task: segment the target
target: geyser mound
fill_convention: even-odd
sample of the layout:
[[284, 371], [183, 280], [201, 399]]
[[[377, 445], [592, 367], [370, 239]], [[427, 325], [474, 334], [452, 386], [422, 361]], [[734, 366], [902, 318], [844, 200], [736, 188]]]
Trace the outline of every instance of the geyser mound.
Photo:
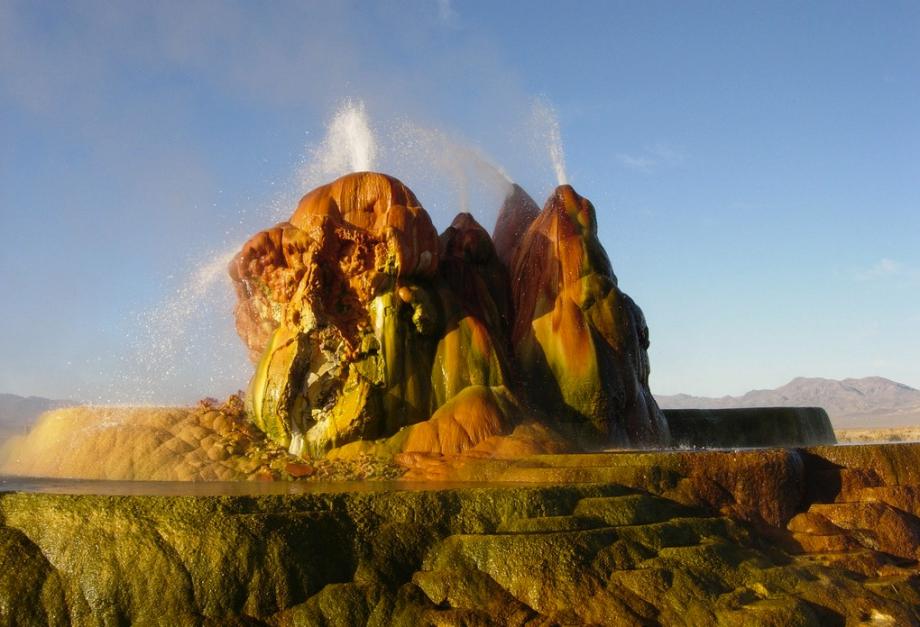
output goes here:
[[554, 421], [587, 447], [599, 444], [659, 446], [669, 442], [668, 426], [649, 389], [649, 332], [642, 311], [628, 295], [620, 291], [608, 257], [597, 236], [596, 212], [592, 204], [567, 185], [560, 185], [548, 200], [542, 213], [529, 225], [514, 255], [511, 268], [515, 316], [511, 339], [529, 397], [541, 407], [552, 407]]
[[384, 174], [363, 172], [346, 175], [305, 195], [290, 220], [253, 236], [229, 265], [238, 296], [237, 327], [257, 366], [247, 394], [247, 410], [254, 423], [276, 442], [300, 456], [319, 457], [350, 443], [349, 451], [454, 454], [479, 447], [490, 449], [498, 437], [524, 433], [537, 450], [564, 448], [568, 444], [595, 447], [668, 444], [667, 424], [648, 390], [648, 332], [640, 309], [619, 290], [606, 253], [598, 240], [594, 207], [567, 185], [558, 187], [540, 214], [523, 190], [515, 185], [496, 226], [497, 245], [471, 215], [462, 212], [440, 237], [415, 195], [400, 181]]
[[79, 408], [46, 414], [28, 436], [9, 443], [0, 456], [1, 471], [15, 474], [123, 479], [241, 479], [313, 476], [392, 476], [394, 462], [406, 467], [425, 465], [428, 456], [517, 458], [535, 454], [623, 447], [660, 447], [670, 444], [669, 429], [648, 388], [648, 332], [641, 310], [619, 288], [607, 255], [598, 239], [594, 207], [566, 184], [557, 188], [541, 211], [522, 187], [512, 186], [491, 236], [470, 213], [460, 213], [440, 235], [414, 193], [400, 181], [383, 173], [363, 172], [344, 176], [304, 195], [290, 219], [254, 235], [230, 261], [229, 271], [237, 296], [236, 327], [256, 367], [243, 402], [185, 408]]

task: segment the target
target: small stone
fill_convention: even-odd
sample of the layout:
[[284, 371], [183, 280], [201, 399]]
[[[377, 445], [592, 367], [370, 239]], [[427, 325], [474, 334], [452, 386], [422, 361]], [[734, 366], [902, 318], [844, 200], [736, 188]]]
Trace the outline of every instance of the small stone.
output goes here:
[[315, 468], [311, 465], [302, 463], [289, 463], [284, 466], [285, 471], [290, 475], [297, 478], [312, 476], [315, 472]]
[[843, 533], [831, 534], [824, 535], [820, 534], [794, 533], [793, 538], [798, 547], [802, 551], [806, 553], [843, 553], [858, 548], [859, 544], [849, 536]]
[[274, 475], [268, 470], [263, 469], [259, 471], [255, 474], [254, 479], [258, 481], [274, 481], [275, 479]]
[[792, 532], [799, 534], [822, 535], [832, 535], [841, 533], [841, 529], [832, 523], [825, 517], [814, 512], [803, 512], [793, 517], [787, 525], [787, 529]]

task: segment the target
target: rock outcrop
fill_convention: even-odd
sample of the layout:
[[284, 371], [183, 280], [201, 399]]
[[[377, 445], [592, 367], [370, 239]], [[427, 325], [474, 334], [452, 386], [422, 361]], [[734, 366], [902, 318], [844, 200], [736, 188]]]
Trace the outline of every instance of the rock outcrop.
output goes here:
[[724, 409], [663, 409], [673, 444], [678, 447], [711, 448], [766, 447], [810, 446], [836, 443], [836, 438], [827, 412], [821, 407], [759, 407]]
[[[306, 195], [289, 221], [254, 236], [230, 265], [238, 296], [237, 327], [258, 363], [246, 398], [254, 424], [297, 456], [322, 457], [330, 450], [352, 442], [385, 439], [412, 425], [432, 419], [431, 426], [438, 434], [436, 447], [429, 438], [424, 447], [439, 453], [457, 453], [490, 436], [511, 431], [518, 417], [506, 414], [509, 408], [520, 414], [520, 404], [508, 387], [510, 369], [507, 333], [510, 312], [506, 275], [487, 233], [467, 214], [461, 214], [440, 238], [412, 192], [396, 179], [372, 172], [345, 176]], [[419, 437], [403, 439], [410, 450]]]
[[[597, 236], [593, 207], [568, 187], [558, 189], [541, 215], [525, 191], [515, 185], [495, 228], [500, 248], [470, 214], [460, 214], [440, 237], [414, 194], [397, 179], [378, 173], [356, 173], [307, 193], [290, 219], [251, 238], [229, 266], [238, 296], [237, 327], [257, 367], [246, 398], [253, 422], [273, 440], [297, 455], [316, 458], [354, 442], [376, 442], [373, 451], [457, 454], [490, 438], [509, 434], [518, 426], [538, 422], [584, 446], [667, 444], [667, 427], [648, 390], [648, 332], [640, 309], [620, 290]], [[547, 438], [533, 452], [557, 447], [558, 434], [547, 432]]]
[[[529, 225], [517, 247], [510, 269], [514, 310], [512, 342], [529, 396], [551, 415], [555, 424], [584, 445], [620, 445], [659, 446], [669, 442], [668, 427], [649, 390], [648, 331], [642, 311], [619, 287], [606, 253], [598, 238], [594, 205], [566, 185], [557, 188], [539, 216]], [[517, 217], [520, 212], [509, 212], [508, 216]]]
[[532, 198], [518, 184], [513, 184], [501, 208], [493, 232], [494, 244], [502, 261], [507, 267], [511, 267], [515, 256], [526, 231], [540, 214], [540, 208]]

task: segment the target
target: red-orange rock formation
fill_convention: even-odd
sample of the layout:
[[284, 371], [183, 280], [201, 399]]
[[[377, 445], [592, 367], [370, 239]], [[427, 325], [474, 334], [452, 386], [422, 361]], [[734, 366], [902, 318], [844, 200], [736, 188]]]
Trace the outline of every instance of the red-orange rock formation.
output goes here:
[[[517, 186], [506, 203], [496, 231], [504, 249], [496, 249], [488, 233], [469, 214], [461, 213], [440, 237], [413, 193], [397, 179], [378, 173], [350, 174], [305, 195], [290, 220], [251, 237], [229, 267], [238, 294], [237, 327], [257, 366], [247, 396], [248, 411], [256, 425], [295, 454], [317, 457], [351, 442], [379, 440], [382, 451], [457, 454], [546, 414], [550, 428], [560, 426], [589, 446], [628, 442], [661, 444], [667, 433], [653, 418], [660, 415], [647, 392], [647, 331], [638, 308], [616, 289], [616, 281], [595, 232], [593, 208], [568, 188], [561, 188], [537, 218], [535, 203]], [[511, 267], [516, 285], [510, 287], [507, 261], [516, 249]], [[535, 360], [537, 346], [547, 358]], [[549, 396], [543, 386], [561, 393]], [[560, 313], [545, 317], [555, 307]]]
[[539, 216], [530, 224], [518, 246], [511, 265], [512, 294], [514, 306], [512, 344], [531, 397], [560, 424], [585, 444], [658, 445], [668, 443], [668, 427], [648, 388], [648, 331], [641, 309], [619, 289], [608, 257], [597, 237], [596, 215], [593, 205], [567, 185], [557, 187]]
[[507, 267], [511, 267], [515, 255], [523, 237], [528, 228], [540, 214], [540, 208], [532, 198], [517, 184], [513, 184], [510, 192], [507, 196], [500, 210], [493, 233], [494, 244], [500, 258]]
[[[461, 215], [440, 238], [412, 192], [396, 179], [375, 172], [348, 175], [305, 195], [290, 221], [254, 236], [230, 265], [238, 296], [237, 327], [258, 364], [246, 399], [254, 422], [274, 439], [301, 455], [320, 456], [330, 449], [353, 441], [383, 438], [430, 417], [467, 387], [485, 386], [484, 395], [502, 394], [510, 366], [506, 342], [509, 317], [507, 278], [486, 232], [468, 215]], [[469, 446], [467, 433], [495, 435], [513, 427], [506, 415], [496, 415], [480, 424], [467, 424], [443, 440], [452, 449]], [[482, 411], [453, 412], [477, 422]]]
[[293, 225], [306, 231], [330, 218], [345, 222], [367, 233], [383, 246], [384, 259], [387, 264], [381, 270], [398, 277], [432, 277], [437, 270], [439, 240], [430, 218], [411, 191], [400, 181], [384, 174], [365, 172], [342, 177], [333, 182], [315, 189], [303, 197], [291, 219]]

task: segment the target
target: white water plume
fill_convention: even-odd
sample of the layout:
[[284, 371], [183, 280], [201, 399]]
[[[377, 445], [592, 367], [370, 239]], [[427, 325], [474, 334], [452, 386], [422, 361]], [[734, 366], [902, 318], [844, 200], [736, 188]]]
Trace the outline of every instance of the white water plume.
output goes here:
[[[445, 228], [458, 211], [471, 212], [482, 225], [491, 225], [502, 202], [511, 189], [512, 181], [506, 172], [492, 161], [478, 148], [453, 137], [441, 130], [420, 125], [407, 120], [402, 120], [393, 124], [386, 136], [388, 147], [385, 156], [388, 163], [392, 163], [393, 173], [404, 181], [417, 193], [439, 228]], [[453, 188], [454, 198], [446, 203], [441, 199], [445, 182]]]
[[[228, 263], [240, 248], [238, 243], [203, 259], [190, 260], [188, 272], [178, 279], [177, 286], [161, 303], [137, 315], [126, 339], [126, 349], [118, 358], [118, 371], [111, 377], [108, 389], [94, 400], [107, 403], [119, 402], [126, 403], [189, 402], [206, 394], [223, 395], [246, 385], [252, 368], [246, 357], [244, 348], [234, 329], [233, 310], [235, 295], [227, 270]], [[345, 100], [327, 125], [326, 133], [321, 142], [308, 151], [309, 159], [301, 168], [296, 182], [280, 192], [267, 213], [274, 213], [259, 228], [269, 227], [271, 218], [284, 219], [289, 216], [302, 193], [347, 173], [374, 169], [377, 157], [377, 145], [363, 102]]]
[[[176, 280], [174, 289], [164, 297], [161, 303], [136, 316], [108, 387], [100, 394], [88, 394], [86, 399], [106, 403], [188, 403], [206, 394], [221, 396], [246, 385], [252, 371], [244, 346], [234, 330], [233, 311], [236, 296], [227, 272], [228, 263], [241, 246], [236, 244], [203, 259], [189, 259], [187, 272]], [[287, 219], [301, 194], [349, 172], [375, 169], [381, 152], [387, 169], [415, 189], [440, 228], [445, 228], [458, 211], [469, 211], [487, 228], [494, 223], [498, 210], [513, 185], [509, 176], [478, 149], [441, 131], [404, 121], [390, 125], [384, 146], [379, 147], [362, 102], [345, 101], [329, 122], [323, 139], [307, 151], [307, 162], [298, 169], [298, 177], [269, 204], [265, 223], [256, 228], [268, 227], [272, 219]]]
[[[113, 376], [107, 397], [97, 399], [105, 403], [122, 402], [139, 403], [188, 402], [207, 394], [224, 394], [244, 386], [252, 369], [234, 329], [232, 310], [235, 295], [227, 270], [228, 264], [240, 246], [234, 246], [193, 265], [193, 270], [162, 303], [138, 315], [133, 330], [127, 338], [127, 350], [120, 358], [120, 372]], [[202, 382], [202, 372], [207, 372], [207, 382]], [[205, 384], [208, 389], [196, 389]]]
[[558, 186], [568, 184], [560, 127], [557, 114], [555, 108], [543, 99], [536, 99], [533, 104], [532, 115], [541, 141], [545, 142], [557, 181]]
[[377, 154], [377, 142], [363, 101], [355, 101], [348, 99], [343, 102], [327, 126], [326, 133], [322, 141], [309, 150], [309, 159], [302, 169], [301, 180], [306, 191], [348, 173], [373, 170], [376, 166]]

